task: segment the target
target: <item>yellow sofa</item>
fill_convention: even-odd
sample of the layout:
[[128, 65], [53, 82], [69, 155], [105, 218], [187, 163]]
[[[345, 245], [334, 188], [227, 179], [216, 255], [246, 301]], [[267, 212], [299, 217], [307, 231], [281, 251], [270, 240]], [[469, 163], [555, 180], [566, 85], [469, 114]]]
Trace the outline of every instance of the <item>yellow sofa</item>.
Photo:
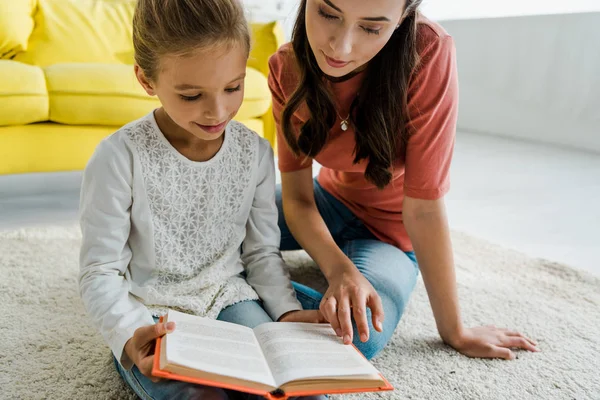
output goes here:
[[[99, 141], [123, 125], [146, 114], [159, 105], [158, 100], [149, 96], [142, 90], [133, 73], [132, 18], [136, 0], [0, 0], [0, 174], [78, 170], [83, 169]], [[247, 67], [246, 87], [243, 104], [236, 118], [274, 143], [275, 134], [270, 95], [267, 84], [268, 58], [282, 43], [282, 28], [276, 23], [252, 23], [253, 47]]]

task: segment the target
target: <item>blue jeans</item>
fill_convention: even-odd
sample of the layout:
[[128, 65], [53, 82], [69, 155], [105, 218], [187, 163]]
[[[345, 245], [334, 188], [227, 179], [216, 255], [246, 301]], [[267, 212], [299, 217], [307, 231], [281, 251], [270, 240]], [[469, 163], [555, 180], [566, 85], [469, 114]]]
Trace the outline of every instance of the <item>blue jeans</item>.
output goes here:
[[[322, 188], [315, 178], [314, 183], [314, 195], [317, 207], [335, 242], [356, 266], [363, 275], [373, 286], [381, 298], [385, 316], [382, 333], [378, 332], [373, 328], [370, 309], [366, 309], [369, 328], [369, 340], [364, 343], [360, 341], [355, 322], [353, 321], [354, 332], [353, 343], [367, 359], [371, 359], [381, 351], [389, 341], [403, 314], [405, 307], [414, 288], [419, 271], [414, 252], [405, 252], [394, 246], [378, 240], [356, 216], [342, 203]], [[282, 203], [281, 187], [278, 186], [276, 196], [277, 205], [279, 212], [279, 226], [281, 233], [281, 250], [297, 250], [301, 248], [294, 238], [286, 224]], [[294, 282], [298, 298], [305, 309], [318, 309], [324, 295], [304, 285]]]
[[[114, 363], [120, 375], [130, 388], [143, 400], [165, 400], [174, 399], [187, 400], [191, 399], [198, 400], [257, 400], [263, 397], [234, 391], [171, 380], [162, 380], [156, 383], [142, 374], [135, 365], [129, 370], [125, 370], [115, 358]], [[231, 322], [253, 328], [265, 322], [273, 322], [258, 301], [244, 301], [223, 309], [218, 316], [219, 320]], [[297, 398], [304, 400], [324, 400], [326, 396], [313, 396]]]

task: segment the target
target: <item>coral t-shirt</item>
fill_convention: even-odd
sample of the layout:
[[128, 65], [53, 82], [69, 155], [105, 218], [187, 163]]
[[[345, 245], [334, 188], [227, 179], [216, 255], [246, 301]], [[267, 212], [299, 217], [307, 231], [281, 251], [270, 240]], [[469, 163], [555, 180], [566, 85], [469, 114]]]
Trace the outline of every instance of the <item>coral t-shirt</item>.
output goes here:
[[[355, 131], [351, 125], [347, 131], [341, 130], [339, 117], [330, 132], [328, 141], [315, 159], [322, 167], [317, 179], [323, 188], [342, 202], [361, 220], [377, 238], [407, 251], [413, 248], [403, 223], [402, 207], [404, 197], [433, 200], [443, 197], [449, 189], [449, 173], [454, 145], [458, 107], [458, 83], [454, 39], [439, 25], [421, 16], [418, 26], [418, 51], [422, 59], [409, 84], [408, 103], [410, 120], [409, 135], [404, 159], [400, 156], [392, 165], [393, 180], [382, 191], [365, 179], [364, 174], [368, 159], [354, 165]], [[287, 101], [293, 93], [299, 81], [294, 52], [289, 43], [280, 48], [270, 59], [269, 85], [273, 96], [273, 107], [277, 128], [278, 163], [281, 173], [297, 171], [311, 166], [313, 160], [303, 155], [296, 157], [288, 147], [281, 129], [281, 114]], [[367, 72], [362, 72], [342, 82], [330, 81], [336, 109], [342, 115], [346, 115]], [[310, 117], [304, 104], [294, 114], [292, 122], [297, 128]]]

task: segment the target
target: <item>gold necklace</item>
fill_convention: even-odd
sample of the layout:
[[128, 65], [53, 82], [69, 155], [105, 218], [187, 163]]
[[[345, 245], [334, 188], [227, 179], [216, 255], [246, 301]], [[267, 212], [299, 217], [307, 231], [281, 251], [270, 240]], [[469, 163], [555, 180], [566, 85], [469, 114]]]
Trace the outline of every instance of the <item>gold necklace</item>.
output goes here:
[[[350, 125], [350, 119], [352, 112], [352, 108], [353, 110], [352, 104], [355, 102], [352, 102], [349, 112], [348, 116], [346, 118], [342, 118], [336, 108], [336, 112], [337, 116], [341, 119], [340, 126], [341, 130], [345, 132], [349, 129]], [[357, 92], [355, 96], [355, 98], [357, 98], [359, 94], [359, 92]]]
[[340, 125], [341, 130], [345, 132], [346, 131], [348, 130], [349, 126], [349, 119], [351, 114], [349, 113], [347, 117], [346, 118], [342, 118], [337, 110], [336, 111], [337, 115], [340, 119], [341, 120]]
[[[341, 130], [345, 132], [349, 129], [350, 125], [349, 119], [350, 119], [351, 114], [352, 110], [352, 106], [351, 105], [348, 116], [346, 118], [342, 118], [337, 109], [336, 107], [335, 109], [336, 113], [339, 119], [341, 120], [340, 125]], [[359, 93], [358, 91], [355, 95], [355, 97], [358, 97]], [[329, 83], [331, 86], [331, 81]]]

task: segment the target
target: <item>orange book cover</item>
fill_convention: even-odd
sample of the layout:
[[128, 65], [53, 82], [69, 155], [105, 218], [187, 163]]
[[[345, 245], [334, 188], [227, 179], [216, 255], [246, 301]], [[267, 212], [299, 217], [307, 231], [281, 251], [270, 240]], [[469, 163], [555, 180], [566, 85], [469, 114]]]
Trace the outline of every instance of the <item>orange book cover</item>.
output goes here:
[[[319, 390], [309, 390], [303, 391], [285, 392], [278, 390], [271, 392], [266, 392], [243, 386], [235, 385], [216, 381], [208, 380], [176, 374], [166, 371], [160, 369], [161, 339], [159, 337], [156, 341], [152, 373], [153, 376], [168, 379], [181, 381], [208, 386], [217, 387], [248, 393], [260, 395], [270, 400], [284, 400], [289, 397], [318, 395], [325, 394], [342, 394], [366, 392], [366, 390], [354, 389], [341, 389], [324, 392]], [[377, 389], [369, 389], [368, 392], [394, 391], [394, 389], [387, 379], [380, 374], [381, 377], [385, 384]], [[161, 317], [159, 322], [163, 322], [163, 317]]]

